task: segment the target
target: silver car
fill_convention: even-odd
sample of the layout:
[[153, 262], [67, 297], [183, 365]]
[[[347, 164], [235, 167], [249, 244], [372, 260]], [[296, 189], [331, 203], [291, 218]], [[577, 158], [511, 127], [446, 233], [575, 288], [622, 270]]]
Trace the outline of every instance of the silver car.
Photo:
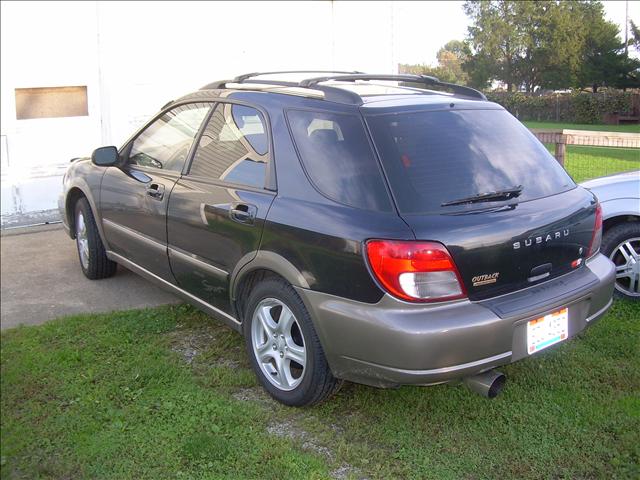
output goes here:
[[616, 291], [618, 295], [636, 300], [640, 299], [640, 171], [632, 171], [586, 181], [580, 184], [593, 192], [598, 198], [601, 204], [603, 213], [603, 238], [600, 251], [616, 264]]

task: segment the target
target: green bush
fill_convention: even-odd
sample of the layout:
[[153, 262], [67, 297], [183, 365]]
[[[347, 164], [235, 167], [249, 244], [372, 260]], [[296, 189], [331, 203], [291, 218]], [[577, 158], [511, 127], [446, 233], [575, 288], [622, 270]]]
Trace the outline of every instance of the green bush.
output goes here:
[[631, 112], [632, 106], [631, 93], [614, 91], [595, 94], [575, 91], [571, 93], [541, 95], [518, 92], [491, 92], [486, 94], [489, 100], [500, 104], [521, 121], [554, 121], [585, 124], [593, 124], [602, 123], [606, 114]]

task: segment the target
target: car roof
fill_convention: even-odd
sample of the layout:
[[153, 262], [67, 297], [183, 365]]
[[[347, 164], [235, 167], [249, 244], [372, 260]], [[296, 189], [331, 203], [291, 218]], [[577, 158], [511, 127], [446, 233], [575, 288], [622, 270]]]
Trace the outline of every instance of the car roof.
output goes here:
[[503, 109], [500, 105], [459, 94], [435, 90], [376, 82], [326, 82], [326, 87], [344, 92], [345, 96], [332, 94], [327, 96], [324, 91], [305, 87], [271, 84], [239, 84], [231, 83], [223, 88], [209, 88], [196, 91], [167, 104], [188, 101], [215, 101], [221, 98], [258, 100], [262, 96], [269, 96], [283, 104], [290, 103], [298, 105], [303, 98], [335, 104], [351, 105], [361, 108], [364, 114], [382, 113], [386, 111], [423, 110], [440, 110], [444, 108], [469, 109]]
[[[259, 72], [240, 75], [230, 80], [221, 80], [209, 83], [200, 90], [211, 97], [231, 96], [240, 91], [249, 91], [311, 98], [328, 102], [359, 106], [375, 103], [379, 103], [378, 107], [388, 106], [395, 101], [406, 102], [407, 98], [420, 98], [417, 103], [442, 105], [453, 100], [457, 102], [464, 100], [486, 103], [487, 100], [483, 93], [469, 87], [441, 81], [433, 76], [408, 74], [367, 74], [360, 72], [292, 71]], [[199, 97], [195, 91], [189, 98]], [[443, 88], [451, 93], [438, 90]], [[415, 103], [415, 99], [408, 102]]]

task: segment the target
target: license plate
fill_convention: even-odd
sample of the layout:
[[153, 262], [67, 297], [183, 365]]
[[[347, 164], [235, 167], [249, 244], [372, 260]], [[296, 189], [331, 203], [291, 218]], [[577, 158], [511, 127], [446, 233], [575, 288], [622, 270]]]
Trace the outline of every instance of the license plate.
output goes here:
[[545, 348], [562, 341], [568, 337], [568, 309], [564, 308], [534, 320], [529, 321], [527, 325], [527, 333], [528, 353], [532, 354]]

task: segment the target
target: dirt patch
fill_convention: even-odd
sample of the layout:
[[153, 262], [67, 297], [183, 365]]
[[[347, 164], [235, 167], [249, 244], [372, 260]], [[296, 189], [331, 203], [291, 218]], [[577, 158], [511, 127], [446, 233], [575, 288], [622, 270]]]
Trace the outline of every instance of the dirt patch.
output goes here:
[[330, 473], [331, 478], [337, 480], [345, 480], [351, 478], [357, 478], [361, 480], [369, 480], [365, 477], [362, 477], [357, 469], [348, 464], [344, 464], [339, 467]]
[[[304, 450], [310, 451], [323, 457], [331, 462], [335, 462], [335, 453], [329, 448], [320, 444], [313, 435], [296, 424], [294, 419], [274, 421], [274, 422], [267, 426], [267, 432], [272, 435], [293, 440], [300, 444]], [[358, 469], [349, 464], [343, 463], [337, 468], [330, 472], [331, 479], [342, 480], [350, 478], [357, 478], [361, 480], [368, 480], [361, 475]]]
[[203, 351], [215, 341], [215, 337], [211, 330], [207, 329], [189, 330], [182, 330], [178, 329], [170, 333], [170, 347], [172, 351], [180, 355], [187, 364], [192, 364], [196, 356]]
[[311, 434], [297, 425], [291, 420], [279, 420], [267, 426], [267, 432], [272, 435], [293, 440], [301, 444], [303, 449], [311, 451], [322, 456], [331, 461], [333, 461], [335, 457], [332, 451], [328, 448], [318, 444]]
[[211, 362], [211, 366], [214, 367], [218, 367], [234, 369], [241, 367], [241, 362], [234, 360], [226, 358], [221, 358]]
[[[216, 341], [225, 342], [223, 333], [218, 332], [216, 328], [202, 328], [194, 329], [179, 327], [169, 334], [170, 349], [176, 353], [188, 364], [198, 368], [203, 366], [236, 369], [242, 366], [242, 362], [229, 358], [223, 357], [211, 358], [211, 347]], [[301, 416], [293, 409], [291, 418], [280, 420], [274, 420], [267, 427], [267, 431], [270, 435], [295, 441], [302, 449], [318, 455], [324, 458], [332, 464], [336, 466], [336, 455], [329, 447], [325, 446], [312, 434], [296, 423], [296, 418]], [[254, 403], [264, 408], [272, 409], [281, 407], [262, 387], [252, 387], [239, 389], [231, 395], [235, 400]], [[342, 463], [330, 473], [331, 478], [338, 480], [345, 480], [351, 478], [366, 480], [354, 466]], [[340, 435], [344, 432], [341, 426], [333, 424], [329, 426], [335, 434]]]
[[[292, 417], [284, 419], [274, 419], [268, 424], [266, 429], [269, 434], [277, 437], [284, 438], [294, 441], [301, 446], [303, 450], [309, 451], [321, 456], [330, 462], [335, 464], [336, 456], [334, 452], [328, 447], [323, 445], [314, 435], [303, 428], [296, 422], [296, 418], [300, 418], [300, 414], [296, 410], [292, 410]], [[253, 402], [264, 407], [280, 407], [280, 405], [268, 395], [263, 388], [259, 387], [240, 389], [232, 394], [233, 398], [240, 401]], [[368, 480], [359, 471], [355, 466], [344, 463], [330, 473], [331, 479], [341, 480], [345, 480], [349, 478], [356, 478], [362, 480]], [[331, 424], [330, 427], [333, 432], [339, 435], [343, 432], [340, 426]]]
[[245, 388], [238, 391], [232, 394], [233, 398], [240, 401], [251, 402], [257, 403], [263, 406], [278, 406], [279, 404], [274, 400], [265, 392], [263, 388], [259, 387], [254, 387], [252, 388]]

